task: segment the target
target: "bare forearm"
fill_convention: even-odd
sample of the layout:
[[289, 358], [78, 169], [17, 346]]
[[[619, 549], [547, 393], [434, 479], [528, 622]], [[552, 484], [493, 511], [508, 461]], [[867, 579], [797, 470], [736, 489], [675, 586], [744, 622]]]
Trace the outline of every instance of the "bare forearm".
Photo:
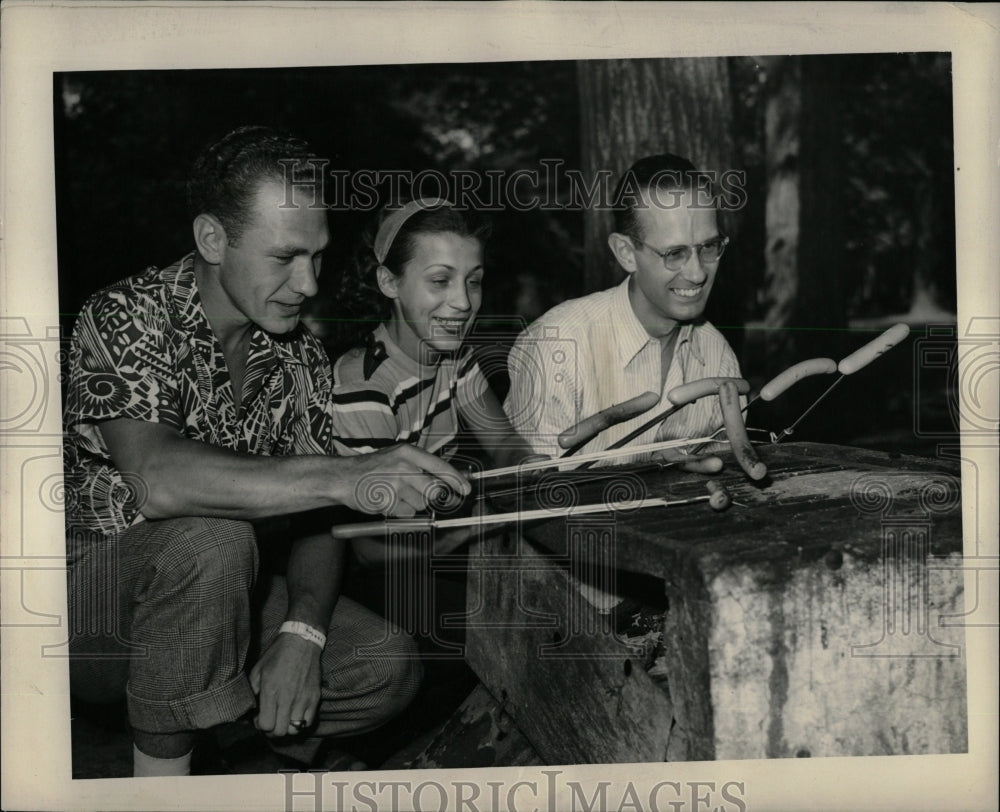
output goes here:
[[305, 511], [342, 503], [347, 482], [344, 461], [338, 458], [314, 456], [274, 457], [243, 455], [180, 438], [176, 443], [163, 443], [137, 471], [148, 489], [148, 498], [142, 512], [149, 519], [167, 518], [184, 515], [213, 516], [227, 518], [253, 519]]
[[301, 621], [325, 632], [340, 594], [344, 563], [345, 542], [333, 539], [328, 533], [298, 539], [292, 547], [287, 568], [287, 582], [289, 601], [286, 620]]
[[315, 455], [276, 457], [241, 454], [182, 437], [171, 427], [120, 418], [99, 425], [115, 465], [122, 472], [138, 478], [146, 492], [142, 512], [147, 519], [158, 519], [194, 515], [251, 520], [338, 505], [364, 512], [406, 517], [426, 508], [428, 498], [443, 486], [467, 496], [470, 486], [450, 465], [412, 446], [398, 445], [370, 454], [344, 458]]

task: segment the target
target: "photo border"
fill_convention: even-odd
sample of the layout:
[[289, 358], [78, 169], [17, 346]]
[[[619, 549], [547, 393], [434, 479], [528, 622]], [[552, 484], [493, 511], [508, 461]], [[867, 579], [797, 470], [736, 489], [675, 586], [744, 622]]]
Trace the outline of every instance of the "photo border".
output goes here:
[[[947, 51], [953, 53], [958, 336], [984, 324], [995, 343], [1000, 332], [1000, 252], [997, 155], [1000, 10], [995, 5], [908, 4], [426, 3], [105, 3], [38, 6], [17, 2], [4, 4], [0, 58], [3, 197], [0, 296], [6, 345], [18, 329], [26, 340], [51, 341], [58, 311], [52, 93], [54, 72], [73, 71], [579, 59], [910, 51]], [[2, 673], [3, 809], [283, 809], [286, 779], [279, 774], [163, 779], [71, 779], [67, 660], [40, 656], [43, 647], [57, 647], [66, 640], [63, 518], [59, 509], [30, 501], [20, 490], [27, 460], [57, 456], [62, 432], [57, 365], [41, 379], [26, 377], [0, 390], [0, 406], [5, 414], [44, 393], [37, 432], [0, 436], [2, 491]], [[742, 782], [747, 809], [988, 809], [997, 803], [997, 645], [995, 569], [966, 570], [966, 597], [987, 624], [967, 627], [969, 753], [960, 755], [835, 758], [737, 762], [577, 766], [564, 768], [553, 809], [567, 809], [566, 781], [579, 780], [589, 796], [601, 781], [610, 781], [608, 796], [617, 799], [630, 781], [642, 797], [660, 780]], [[963, 479], [979, 486], [962, 488], [966, 555], [997, 561], [997, 438], [963, 437]], [[548, 767], [363, 773], [350, 781], [501, 781], [508, 789], [525, 780], [546, 787]], [[516, 800], [551, 807], [545, 791], [533, 797], [522, 788]], [[332, 808], [336, 794], [324, 794], [323, 807]]]

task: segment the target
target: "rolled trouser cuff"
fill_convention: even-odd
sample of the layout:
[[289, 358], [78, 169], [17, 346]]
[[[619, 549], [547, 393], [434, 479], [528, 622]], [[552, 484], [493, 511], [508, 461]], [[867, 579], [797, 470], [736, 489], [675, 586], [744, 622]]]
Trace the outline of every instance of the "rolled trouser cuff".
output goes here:
[[133, 728], [143, 731], [162, 734], [210, 728], [223, 723], [233, 721], [256, 707], [256, 699], [245, 673], [240, 673], [226, 683], [187, 697], [169, 700], [152, 700], [136, 696], [128, 685], [126, 691], [129, 719]]

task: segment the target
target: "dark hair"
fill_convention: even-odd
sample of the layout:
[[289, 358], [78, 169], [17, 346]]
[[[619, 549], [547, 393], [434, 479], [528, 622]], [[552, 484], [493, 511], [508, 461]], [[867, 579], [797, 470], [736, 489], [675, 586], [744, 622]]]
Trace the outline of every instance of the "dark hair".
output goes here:
[[[374, 252], [374, 242], [380, 226], [396, 209], [383, 208], [374, 221], [364, 230], [351, 258], [341, 276], [338, 302], [344, 315], [333, 343], [333, 356], [363, 342], [378, 323], [389, 320], [393, 313], [391, 300], [382, 293], [377, 284], [376, 269], [379, 265]], [[475, 211], [442, 206], [437, 208], [421, 210], [406, 220], [397, 233], [383, 264], [398, 277], [416, 250], [416, 239], [419, 235], [452, 233], [478, 240], [484, 247], [492, 232], [492, 225], [486, 217]]]
[[287, 181], [298, 186], [322, 187], [322, 163], [305, 141], [263, 126], [243, 126], [232, 131], [219, 140], [205, 147], [195, 160], [187, 184], [188, 210], [192, 220], [200, 214], [213, 214], [225, 228], [228, 244], [234, 245], [249, 224], [255, 194], [260, 184], [266, 180]]
[[640, 192], [654, 188], [665, 191], [682, 190], [693, 191], [704, 187], [707, 174], [698, 171], [690, 161], [682, 157], [668, 153], [643, 157], [638, 160], [623, 174], [615, 188], [613, 199], [614, 225], [617, 232], [635, 239], [643, 238], [636, 214], [637, 208], [642, 204]]

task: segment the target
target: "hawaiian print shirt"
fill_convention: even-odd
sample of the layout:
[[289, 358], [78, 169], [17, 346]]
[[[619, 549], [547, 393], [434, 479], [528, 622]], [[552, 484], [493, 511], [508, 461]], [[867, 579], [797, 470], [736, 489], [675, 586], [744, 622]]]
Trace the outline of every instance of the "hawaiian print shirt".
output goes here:
[[275, 337], [254, 326], [245, 372], [242, 403], [237, 407], [222, 349], [207, 320], [196, 286], [193, 253], [163, 271], [153, 268], [115, 284], [90, 297], [77, 321], [71, 345], [64, 411], [67, 525], [105, 535], [115, 534], [142, 520], [143, 483], [116, 470], [99, 428], [100, 421], [123, 418], [159, 423], [175, 428], [184, 437], [243, 453], [260, 455], [329, 454], [332, 448], [331, 396], [332, 376], [328, 358], [320, 342], [303, 326], [288, 336]]

